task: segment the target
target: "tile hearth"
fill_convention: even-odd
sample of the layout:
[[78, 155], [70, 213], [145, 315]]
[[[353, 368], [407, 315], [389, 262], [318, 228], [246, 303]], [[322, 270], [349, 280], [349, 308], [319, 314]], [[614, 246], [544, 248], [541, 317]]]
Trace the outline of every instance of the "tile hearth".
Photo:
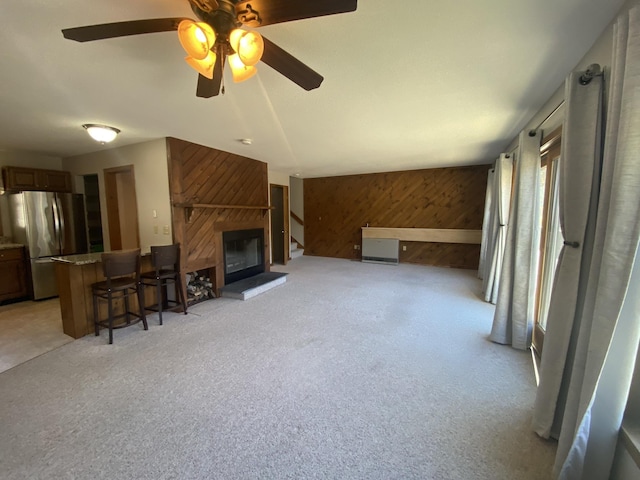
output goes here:
[[269, 290], [286, 282], [287, 273], [277, 272], [266, 272], [226, 285], [220, 289], [221, 295], [223, 297], [246, 300]]

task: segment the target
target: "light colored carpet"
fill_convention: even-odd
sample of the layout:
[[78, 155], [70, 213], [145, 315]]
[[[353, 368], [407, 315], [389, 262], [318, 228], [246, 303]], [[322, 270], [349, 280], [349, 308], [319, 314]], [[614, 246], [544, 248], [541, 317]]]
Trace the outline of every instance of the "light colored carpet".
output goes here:
[[500, 479], [549, 479], [555, 444], [541, 440], [529, 429], [535, 386], [530, 354], [488, 342], [494, 307], [480, 300], [481, 283], [471, 271], [403, 265], [391, 266], [303, 256], [276, 270], [290, 273], [285, 284], [246, 301], [221, 298], [195, 305], [187, 316], [167, 313], [162, 327], [152, 315], [149, 332], [137, 325], [115, 332], [114, 345], [108, 345], [106, 335], [85, 337], [0, 374], [0, 476], [4, 479]]

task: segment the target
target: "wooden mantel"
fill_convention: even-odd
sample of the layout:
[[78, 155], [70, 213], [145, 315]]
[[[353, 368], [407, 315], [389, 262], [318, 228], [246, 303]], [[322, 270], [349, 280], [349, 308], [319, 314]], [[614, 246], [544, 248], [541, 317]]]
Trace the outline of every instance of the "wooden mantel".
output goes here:
[[263, 216], [270, 210], [275, 208], [271, 206], [241, 205], [215, 204], [196, 203], [175, 202], [174, 207], [185, 209], [186, 220], [189, 224], [193, 213], [193, 209], [199, 208], [206, 209], [232, 209], [255, 210], [262, 210]]

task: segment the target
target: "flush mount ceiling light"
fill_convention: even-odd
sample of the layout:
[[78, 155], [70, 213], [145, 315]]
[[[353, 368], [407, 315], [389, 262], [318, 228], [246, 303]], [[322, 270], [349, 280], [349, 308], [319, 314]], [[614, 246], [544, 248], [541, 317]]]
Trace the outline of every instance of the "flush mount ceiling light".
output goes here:
[[114, 127], [104, 125], [96, 124], [85, 124], [81, 126], [86, 129], [89, 135], [95, 140], [100, 143], [104, 144], [113, 141], [116, 137], [120, 130]]

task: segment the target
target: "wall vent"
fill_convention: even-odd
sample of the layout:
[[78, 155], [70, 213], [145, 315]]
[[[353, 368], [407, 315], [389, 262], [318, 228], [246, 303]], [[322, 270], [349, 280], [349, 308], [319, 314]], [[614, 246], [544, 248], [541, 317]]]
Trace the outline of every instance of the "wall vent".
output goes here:
[[362, 261], [372, 263], [397, 264], [399, 263], [399, 239], [390, 239], [362, 238]]

